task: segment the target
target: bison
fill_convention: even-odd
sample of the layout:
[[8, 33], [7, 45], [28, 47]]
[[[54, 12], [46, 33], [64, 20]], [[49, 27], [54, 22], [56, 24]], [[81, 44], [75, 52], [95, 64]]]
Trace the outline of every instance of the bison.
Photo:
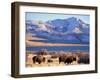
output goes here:
[[66, 64], [71, 64], [73, 62], [73, 58], [71, 57], [67, 57], [64, 62], [65, 64], [68, 63]]
[[41, 62], [45, 62], [45, 57], [39, 55], [37, 56], [33, 56], [32, 61], [33, 59], [33, 63], [39, 62], [37, 63], [41, 64]]
[[89, 62], [90, 62], [88, 57], [80, 57], [78, 63], [89, 64]]
[[72, 62], [77, 60], [76, 57], [68, 56], [70, 57], [64, 56], [60, 56], [59, 59], [59, 65], [62, 61], [63, 62], [66, 64], [67, 62], [67, 64], [71, 64]]
[[65, 56], [60, 56], [59, 59], [59, 64], [62, 62], [64, 62], [66, 58]]

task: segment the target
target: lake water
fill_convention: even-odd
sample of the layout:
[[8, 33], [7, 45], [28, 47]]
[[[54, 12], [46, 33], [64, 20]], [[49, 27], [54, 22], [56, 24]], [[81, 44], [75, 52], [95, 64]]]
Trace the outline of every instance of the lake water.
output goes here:
[[29, 40], [35, 42], [39, 42], [52, 43], [60, 43], [69, 44], [67, 43], [74, 44], [89, 44], [89, 42], [81, 42], [77, 40], [72, 41], [74, 40], [51, 40], [48, 39], [44, 40]]
[[26, 47], [26, 50], [29, 51], [39, 51], [43, 49], [46, 49], [48, 51], [89, 51], [89, 46], [34, 46], [30, 47]]

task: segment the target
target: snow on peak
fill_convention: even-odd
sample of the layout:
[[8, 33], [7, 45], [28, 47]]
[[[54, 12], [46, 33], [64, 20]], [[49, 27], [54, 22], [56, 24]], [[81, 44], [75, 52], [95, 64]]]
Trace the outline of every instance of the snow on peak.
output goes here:
[[73, 30], [74, 33], [82, 33], [82, 31], [77, 27], [76, 26]]

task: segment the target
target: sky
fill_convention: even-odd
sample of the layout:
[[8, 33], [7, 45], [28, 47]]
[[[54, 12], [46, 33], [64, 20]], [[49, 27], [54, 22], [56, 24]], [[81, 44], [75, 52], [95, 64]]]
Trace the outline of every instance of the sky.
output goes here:
[[90, 19], [90, 16], [89, 15], [77, 14], [69, 14], [55, 13], [49, 13], [35, 12], [26, 12], [25, 15], [25, 19], [28, 20], [39, 20], [45, 22], [50, 20], [61, 19], [66, 19], [72, 17], [77, 17], [75, 18], [80, 19], [86, 23], [88, 23], [89, 25], [90, 21], [89, 23]]

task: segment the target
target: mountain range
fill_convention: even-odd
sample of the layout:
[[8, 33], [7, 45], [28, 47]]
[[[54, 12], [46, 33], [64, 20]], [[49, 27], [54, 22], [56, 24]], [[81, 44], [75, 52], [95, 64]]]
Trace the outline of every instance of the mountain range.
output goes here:
[[[84, 22], [80, 19], [73, 17], [69, 17], [71, 18], [64, 19], [60, 19], [50, 20], [45, 22], [32, 20], [26, 20], [26, 32], [28, 33], [32, 33], [32, 35], [36, 37], [44, 38], [47, 40], [42, 41], [45, 42], [64, 43], [87, 43], [88, 45], [89, 41], [89, 35], [90, 25]], [[40, 42], [43, 42], [41, 41], [40, 39]]]

